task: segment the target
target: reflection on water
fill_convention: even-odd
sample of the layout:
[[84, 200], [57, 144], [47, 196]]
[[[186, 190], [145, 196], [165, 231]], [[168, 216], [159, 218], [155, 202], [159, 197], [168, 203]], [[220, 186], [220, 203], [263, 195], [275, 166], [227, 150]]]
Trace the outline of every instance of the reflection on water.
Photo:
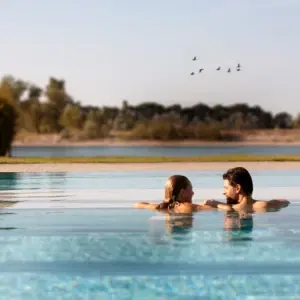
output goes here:
[[19, 202], [20, 201], [1, 201], [0, 199], [0, 209], [11, 207]]
[[15, 189], [16, 186], [20, 177], [19, 173], [12, 172], [8, 172], [6, 173], [0, 173], [0, 190], [11, 190]]
[[224, 230], [227, 234], [225, 240], [230, 241], [251, 241], [252, 239], [251, 232], [252, 234], [253, 228], [253, 216], [249, 214], [246, 217], [242, 216], [237, 212], [227, 212], [225, 213], [224, 222]]
[[193, 216], [191, 215], [178, 215], [174, 214], [174, 215], [169, 214], [164, 216], [166, 216], [165, 226], [168, 233], [173, 234], [187, 234], [191, 232], [193, 225]]
[[[6, 221], [5, 218], [6, 216], [15, 215], [16, 215], [16, 213], [10, 212], [5, 212], [5, 210], [1, 211], [0, 212], [0, 230], [9, 230], [18, 229], [17, 227], [7, 226], [3, 226], [2, 228], [2, 223], [4, 223], [4, 225]], [[2, 208], [1, 205], [1, 200], [0, 203], [0, 208]], [[13, 205], [12, 203], [11, 205]]]
[[10, 230], [17, 229], [19, 228], [13, 227], [0, 227], [0, 230]]
[[[152, 237], [155, 242], [159, 244], [164, 243], [168, 240], [179, 241], [191, 242], [193, 240], [192, 238], [195, 233], [195, 228], [193, 228], [194, 222], [194, 215], [183, 215], [169, 214], [165, 213], [160, 217], [156, 217], [150, 218], [150, 225], [149, 230]], [[251, 241], [252, 237], [251, 234], [253, 230], [253, 219], [252, 215], [248, 215], [247, 218], [240, 216], [240, 214], [236, 212], [224, 212], [224, 229], [225, 237], [224, 241], [236, 242], [237, 241]], [[197, 216], [200, 217], [199, 214], [202, 214], [197, 212]], [[223, 214], [223, 211], [218, 213]], [[203, 232], [198, 234], [204, 234]]]
[[184, 246], [189, 244], [193, 242], [193, 215], [179, 215], [173, 214], [175, 215], [166, 215], [165, 225], [165, 229], [167, 234], [167, 239], [168, 239], [173, 242], [174, 247], [175, 246]]
[[9, 173], [0, 173], [0, 190], [4, 192], [2, 192], [1, 191], [0, 205], [0, 209], [7, 208], [12, 206], [19, 202], [14, 200], [13, 199], [13, 195], [9, 192], [5, 192], [7, 190], [15, 190], [18, 183], [19, 177], [19, 173], [11, 172], [7, 172]]
[[47, 201], [59, 201], [64, 200], [71, 194], [66, 192], [64, 188], [64, 183], [66, 182], [67, 174], [66, 172], [25, 173], [17, 173], [10, 172], [6, 173], [0, 173], [0, 209], [3, 208], [13, 207], [18, 203], [25, 202], [25, 206], [28, 201], [39, 203]]
[[151, 239], [155, 244], [166, 244], [172, 241], [191, 242], [192, 233], [193, 229], [193, 215], [182, 215], [166, 213], [162, 213], [160, 217], [151, 217], [149, 221], [150, 221], [149, 231]]
[[57, 184], [59, 184], [60, 188], [64, 188], [67, 178], [67, 173], [65, 172], [49, 172], [48, 171], [46, 180], [48, 181], [49, 187], [50, 188], [57, 188]]
[[68, 172], [46, 172], [42, 173], [38, 172], [29, 172], [31, 173], [23, 172], [9, 172], [1, 173], [0, 171], [0, 190], [8, 190], [37, 189], [41, 189], [64, 188], [64, 186], [68, 176]]

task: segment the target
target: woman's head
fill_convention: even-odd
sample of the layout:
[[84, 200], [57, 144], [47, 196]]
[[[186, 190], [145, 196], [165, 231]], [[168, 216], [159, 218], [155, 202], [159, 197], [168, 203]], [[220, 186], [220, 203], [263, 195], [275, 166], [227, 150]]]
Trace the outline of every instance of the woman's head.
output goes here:
[[193, 190], [192, 185], [188, 178], [182, 175], [174, 175], [170, 177], [169, 177], [165, 185], [165, 202], [169, 203], [182, 202], [192, 202], [192, 198], [194, 194]]

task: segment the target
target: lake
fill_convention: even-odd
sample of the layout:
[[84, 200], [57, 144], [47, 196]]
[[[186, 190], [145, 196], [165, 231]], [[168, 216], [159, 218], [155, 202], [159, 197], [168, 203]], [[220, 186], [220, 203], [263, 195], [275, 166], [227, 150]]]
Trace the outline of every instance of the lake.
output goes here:
[[84, 146], [78, 147], [70, 146], [72, 147], [56, 146], [45, 146], [41, 147], [31, 146], [23, 146], [13, 147], [12, 154], [15, 157], [84, 157], [107, 156], [204, 156], [208, 155], [235, 154], [260, 155], [295, 155], [300, 154], [300, 145], [280, 146], [247, 146], [249, 145], [241, 146], [227, 145], [221, 146], [217, 145], [215, 146], [134, 146]]

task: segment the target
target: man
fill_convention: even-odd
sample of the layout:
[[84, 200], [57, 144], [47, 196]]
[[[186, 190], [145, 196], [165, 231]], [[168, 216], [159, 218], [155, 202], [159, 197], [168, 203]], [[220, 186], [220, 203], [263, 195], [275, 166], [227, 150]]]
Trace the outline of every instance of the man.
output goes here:
[[276, 211], [284, 207], [288, 206], [290, 202], [286, 200], [275, 199], [267, 201], [258, 200], [252, 199], [253, 188], [253, 184], [251, 176], [249, 172], [245, 168], [241, 167], [237, 167], [228, 170], [227, 172], [223, 174], [224, 186], [224, 193], [223, 193], [226, 198], [226, 204], [224, 203], [213, 200], [207, 200], [202, 203], [208, 205], [224, 210], [233, 210], [241, 212], [245, 214], [257, 212], [263, 212]]

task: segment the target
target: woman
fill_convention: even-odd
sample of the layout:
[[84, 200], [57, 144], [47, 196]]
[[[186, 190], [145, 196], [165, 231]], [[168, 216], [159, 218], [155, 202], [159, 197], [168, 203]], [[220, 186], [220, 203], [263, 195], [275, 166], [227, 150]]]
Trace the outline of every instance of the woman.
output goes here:
[[200, 205], [192, 203], [192, 198], [194, 194], [192, 185], [188, 178], [182, 175], [174, 175], [169, 177], [165, 185], [165, 199], [163, 203], [157, 204], [150, 203], [146, 202], [139, 202], [135, 204], [135, 208], [144, 208], [152, 210], [165, 211], [172, 211], [175, 213], [190, 213], [195, 212], [206, 209], [210, 209], [211, 210], [216, 208], [206, 205]]

